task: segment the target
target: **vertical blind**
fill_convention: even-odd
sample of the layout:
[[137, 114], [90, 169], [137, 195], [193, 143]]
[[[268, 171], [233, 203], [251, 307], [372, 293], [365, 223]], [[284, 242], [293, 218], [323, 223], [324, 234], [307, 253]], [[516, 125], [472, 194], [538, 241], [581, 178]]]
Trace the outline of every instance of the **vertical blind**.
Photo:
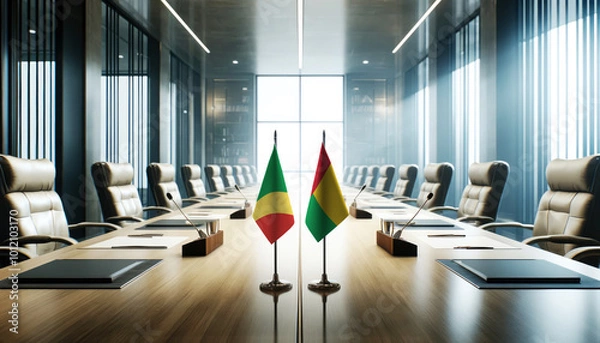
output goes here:
[[[410, 141], [418, 141], [418, 146], [413, 149], [407, 149], [403, 154], [403, 159], [404, 163], [417, 163], [422, 170], [430, 162], [431, 138], [431, 121], [429, 106], [430, 99], [429, 92], [429, 58], [427, 57], [406, 72], [404, 80], [404, 94], [402, 102], [402, 109], [404, 114], [402, 122], [404, 128], [414, 118], [416, 122], [410, 127], [416, 128], [416, 133], [407, 132], [404, 134], [411, 134]], [[423, 180], [423, 174], [421, 171], [419, 179]], [[413, 153], [417, 155], [408, 155]]]
[[479, 162], [480, 130], [480, 107], [479, 103], [480, 87], [480, 74], [479, 65], [480, 51], [479, 16], [476, 16], [457, 31], [454, 38], [454, 70], [452, 74], [452, 107], [456, 140], [455, 153], [455, 194], [459, 196], [468, 182], [468, 170], [471, 163]]
[[200, 109], [202, 105], [200, 90], [200, 75], [175, 55], [171, 54], [171, 73], [170, 94], [171, 98], [170, 111], [170, 140], [171, 144], [170, 159], [170, 163], [176, 167], [176, 170], [180, 170], [181, 166], [188, 163], [194, 163], [194, 129], [196, 126], [194, 121], [200, 120]]
[[[545, 169], [549, 161], [556, 158], [578, 158], [600, 152], [598, 133], [599, 129], [599, 96], [600, 89], [598, 0], [550, 0], [546, 1], [521, 1], [521, 49], [523, 84], [522, 108], [524, 115], [524, 137], [531, 137], [524, 148], [523, 153], [535, 171], [527, 181], [527, 188], [535, 189], [530, 198], [538, 199], [547, 188], [545, 177]], [[530, 212], [535, 213], [538, 203], [532, 203]]]
[[25, 0], [12, 2], [12, 18], [16, 20], [11, 28], [10, 54], [11, 76], [11, 110], [13, 123], [11, 127], [11, 145], [13, 149], [10, 153], [23, 158], [47, 158], [53, 161], [55, 156], [55, 87], [56, 83], [55, 64], [55, 41], [56, 19], [54, 15], [54, 1], [44, 0]]
[[101, 96], [102, 100], [101, 114], [103, 118], [101, 133], [102, 140], [101, 145], [103, 159], [110, 162], [126, 162], [132, 164], [135, 173], [133, 182], [137, 187], [142, 195], [142, 199], [146, 200], [144, 193], [147, 188], [146, 169], [149, 158], [149, 114], [148, 36], [127, 20], [111, 7], [102, 3], [102, 55], [103, 59]]

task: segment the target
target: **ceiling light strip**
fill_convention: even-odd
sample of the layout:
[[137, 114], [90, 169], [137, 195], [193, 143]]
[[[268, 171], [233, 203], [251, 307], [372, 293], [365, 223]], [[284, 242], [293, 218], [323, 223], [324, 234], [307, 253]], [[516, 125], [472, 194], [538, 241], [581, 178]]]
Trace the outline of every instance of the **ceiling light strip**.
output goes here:
[[304, 10], [304, 0], [297, 0], [297, 25], [298, 47], [298, 65], [300, 71], [303, 67], [303, 44]]
[[439, 4], [442, 0], [436, 0], [423, 15], [417, 22], [392, 51], [395, 54], [400, 48], [410, 37], [427, 18], [430, 14]]
[[170, 5], [166, 0], [160, 0], [163, 4], [179, 22], [188, 32], [207, 53], [210, 53], [210, 51], [206, 46], [197, 36], [186, 23], [179, 15]]

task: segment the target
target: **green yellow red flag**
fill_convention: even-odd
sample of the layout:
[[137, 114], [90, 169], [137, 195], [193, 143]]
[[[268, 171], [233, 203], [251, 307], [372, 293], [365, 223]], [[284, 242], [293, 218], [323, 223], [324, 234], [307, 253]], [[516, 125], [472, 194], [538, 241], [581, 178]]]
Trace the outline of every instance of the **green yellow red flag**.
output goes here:
[[253, 214], [253, 218], [270, 243], [274, 243], [294, 225], [294, 217], [277, 151], [276, 146], [274, 146], [261, 186]]
[[326, 151], [324, 144], [322, 144], [318, 163], [307, 211], [305, 223], [315, 239], [319, 242], [345, 219], [348, 215], [348, 210], [345, 202], [332, 165]]

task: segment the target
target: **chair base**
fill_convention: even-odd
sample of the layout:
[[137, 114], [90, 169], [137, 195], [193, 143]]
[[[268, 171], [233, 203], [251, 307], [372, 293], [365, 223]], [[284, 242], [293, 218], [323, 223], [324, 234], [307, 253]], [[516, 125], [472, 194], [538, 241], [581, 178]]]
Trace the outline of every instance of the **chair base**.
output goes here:
[[417, 245], [416, 245], [401, 238], [396, 239], [386, 234], [379, 230], [377, 232], [377, 245], [384, 249], [390, 254], [394, 256], [413, 257], [417, 256], [418, 249]]
[[223, 231], [218, 231], [218, 232], [205, 238], [195, 240], [189, 243], [182, 245], [182, 256], [186, 257], [191, 256], [205, 256], [209, 254], [223, 244]]
[[349, 214], [353, 217], [359, 219], [370, 219], [372, 218], [372, 214], [370, 212], [360, 209], [357, 208], [355, 204], [351, 204], [349, 208]]

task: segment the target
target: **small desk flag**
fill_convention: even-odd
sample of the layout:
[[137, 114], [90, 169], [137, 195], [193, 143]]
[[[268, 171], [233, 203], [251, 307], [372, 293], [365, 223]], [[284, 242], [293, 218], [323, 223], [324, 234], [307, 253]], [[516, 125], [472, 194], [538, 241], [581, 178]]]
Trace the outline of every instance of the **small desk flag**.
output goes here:
[[321, 240], [343, 221], [348, 215], [348, 209], [345, 202], [332, 165], [325, 149], [324, 144], [321, 144], [320, 154], [309, 203], [305, 222], [309, 230], [318, 242]]
[[254, 219], [270, 243], [274, 243], [294, 225], [294, 217], [277, 151], [276, 146], [274, 146], [261, 186], [253, 214]]

